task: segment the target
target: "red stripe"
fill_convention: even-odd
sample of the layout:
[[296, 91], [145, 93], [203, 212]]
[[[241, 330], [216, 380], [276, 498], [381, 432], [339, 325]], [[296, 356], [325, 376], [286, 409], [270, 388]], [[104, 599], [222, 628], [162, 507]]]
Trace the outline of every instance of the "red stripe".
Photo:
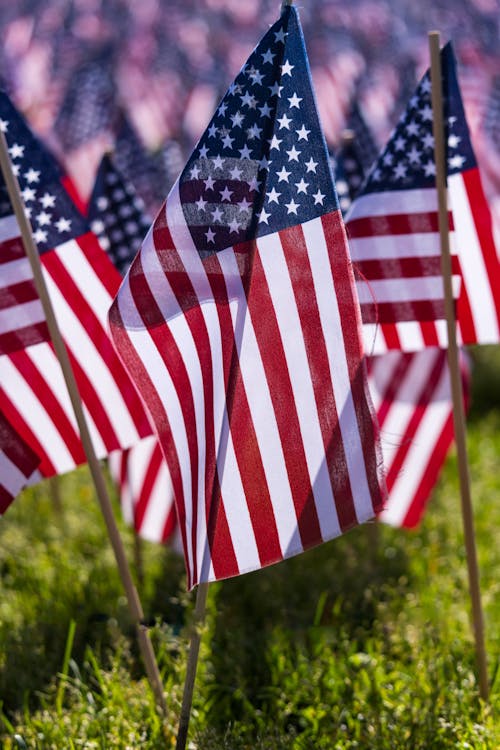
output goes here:
[[425, 347], [435, 347], [439, 346], [439, 339], [436, 326], [432, 321], [419, 321], [422, 335]]
[[147, 509], [151, 499], [151, 495], [155, 485], [163, 458], [159, 445], [153, 451], [150, 457], [142, 478], [141, 487], [137, 500], [134, 503], [134, 525], [137, 530], [141, 529]]
[[[440, 256], [427, 256], [425, 257], [384, 258], [356, 261], [352, 263], [357, 281], [402, 278], [414, 278], [430, 276], [442, 276]], [[455, 275], [460, 273], [460, 265], [458, 255], [452, 255], [452, 271]]]
[[12, 307], [39, 299], [34, 280], [28, 280], [12, 284], [8, 286], [0, 287], [0, 310]]
[[[143, 397], [152, 415], [160, 436], [160, 444], [169, 468], [177, 508], [184, 551], [185, 560], [188, 560], [186, 535], [185, 504], [179, 461], [174, 441], [173, 441], [167, 415], [163, 404], [150, 378], [147, 370], [131, 343], [124, 326], [116, 299], [110, 308], [109, 320], [111, 335], [117, 349], [136, 379]], [[192, 586], [191, 572], [186, 564], [188, 579], [188, 587]]]
[[29, 477], [37, 467], [40, 461], [38, 457], [23, 440], [1, 412], [0, 413], [0, 449], [15, 466], [23, 473], [25, 477]]
[[101, 247], [96, 237], [93, 233], [89, 232], [77, 238], [77, 243], [82, 250], [87, 260], [93, 269], [97, 277], [112, 299], [117, 293], [122, 281], [121, 275], [111, 261], [108, 255]]
[[429, 461], [425, 469], [422, 473], [421, 480], [409, 506], [401, 525], [406, 528], [413, 528], [417, 526], [424, 512], [445, 460], [449, 449], [453, 441], [454, 435], [452, 411], [450, 407], [450, 413], [433, 448]]
[[79, 193], [72, 179], [67, 175], [63, 175], [61, 178], [61, 182], [66, 191], [77, 209], [83, 216], [87, 216], [87, 212], [88, 207], [86, 203], [82, 198]]
[[[438, 212], [415, 212], [415, 213], [361, 217], [352, 219], [347, 222], [346, 227], [349, 239], [377, 237], [386, 236], [409, 235], [420, 233], [439, 233]], [[453, 231], [453, 217], [449, 211], [449, 228]]]
[[[340, 506], [339, 522], [342, 530], [349, 528], [357, 522], [350, 480], [336, 406], [334, 390], [326, 346], [322, 331], [322, 326], [318, 309], [315, 303], [316, 293], [309, 261], [309, 250], [306, 244], [302, 228], [298, 226], [280, 233], [284, 253], [292, 283], [309, 365], [325, 452], [334, 497]], [[297, 508], [298, 519], [304, 512], [310, 515], [308, 545], [321, 541], [321, 535], [312, 493], [308, 496], [305, 509]], [[338, 502], [342, 497], [342, 504]]]
[[20, 236], [4, 240], [0, 239], [0, 266], [4, 264], [23, 259], [24, 257], [29, 265], [29, 263], [21, 237]]
[[10, 505], [15, 498], [5, 489], [0, 482], [0, 514], [4, 513]]
[[413, 300], [406, 302], [377, 302], [363, 303], [360, 305], [363, 323], [381, 323], [379, 324], [413, 321], [421, 322], [441, 320], [445, 319], [445, 313], [444, 300]]
[[479, 240], [496, 310], [497, 321], [500, 328], [500, 292], [500, 266], [493, 235], [491, 213], [483, 191], [479, 170], [475, 168], [462, 173], [462, 177], [468, 199], [469, 206], [472, 214], [477, 235]]
[[[185, 426], [189, 453], [192, 489], [191, 493], [192, 519], [191, 542], [193, 549], [193, 575], [197, 569], [196, 562], [196, 540], [198, 489], [198, 449], [194, 401], [185, 364], [172, 334], [165, 321], [152, 293], [142, 267], [142, 261], [140, 253], [134, 261], [129, 277], [130, 291], [142, 320], [172, 380], [178, 396]], [[170, 471], [178, 471], [180, 484], [182, 475], [172, 431], [166, 415], [164, 405], [160, 400], [161, 408], [156, 397], [152, 403], [148, 400], [155, 385], [147, 383], [151, 387], [143, 394], [153, 415], [163, 449], [168, 458], [175, 449], [174, 465]], [[159, 325], [159, 320], [163, 320], [163, 325]], [[143, 390], [142, 383], [138, 382]], [[176, 493], [179, 487], [179, 483], [176, 488]]]
[[[213, 410], [214, 390], [211, 344], [205, 320], [194, 288], [180, 256], [176, 250], [166, 222], [165, 212], [160, 212], [155, 222], [153, 233], [155, 248], [169, 283], [184, 314], [193, 338], [202, 374], [205, 430], [205, 509], [208, 540], [214, 573], [217, 578], [230, 576], [229, 567], [237, 570], [237, 565], [222, 498], [217, 466], [217, 451], [219, 447], [215, 443], [214, 414]], [[197, 522], [193, 527], [193, 547], [196, 547]], [[197, 566], [195, 566], [195, 584], [197, 581]]]
[[[412, 360], [412, 355], [407, 353], [401, 352], [398, 357], [396, 366], [392, 371], [390, 381], [383, 394], [382, 400], [377, 410], [377, 417], [380, 428], [382, 428], [390, 408], [406, 376]], [[375, 381], [374, 388], [378, 387]], [[384, 360], [377, 360], [380, 362]]]
[[396, 349], [401, 349], [402, 347], [397, 327], [394, 323], [384, 323], [380, 328], [386, 344], [387, 349], [391, 350]]
[[[86, 331], [100, 358], [112, 377], [126, 404], [138, 434], [143, 437], [151, 434], [151, 426], [135, 387], [118, 357], [114, 349], [108, 334], [101, 324], [91, 305], [75, 282], [70, 272], [72, 254], [79, 251], [78, 245], [74, 245], [60, 255], [56, 252], [43, 253], [42, 262], [77, 318]], [[99, 394], [87, 377], [85, 385], [88, 400], [86, 404], [90, 411], [102, 436], [108, 450], [122, 447], [110, 420], [105, 416], [106, 404], [102, 404]], [[81, 366], [79, 371], [84, 375]]]
[[362, 358], [362, 346], [360, 313], [355, 292], [355, 282], [349, 258], [345, 233], [340, 211], [327, 213], [321, 219], [327, 244], [342, 328], [345, 351], [358, 427], [364, 458], [364, 465], [374, 511], [381, 509], [385, 498], [385, 488], [380, 486], [381, 478], [379, 471], [383, 465], [383, 461], [378, 436], [378, 429], [368, 389], [365, 364]]
[[46, 322], [30, 325], [20, 329], [0, 334], [0, 355], [11, 354], [17, 351], [25, 349], [32, 345], [47, 341], [49, 340], [50, 336]]

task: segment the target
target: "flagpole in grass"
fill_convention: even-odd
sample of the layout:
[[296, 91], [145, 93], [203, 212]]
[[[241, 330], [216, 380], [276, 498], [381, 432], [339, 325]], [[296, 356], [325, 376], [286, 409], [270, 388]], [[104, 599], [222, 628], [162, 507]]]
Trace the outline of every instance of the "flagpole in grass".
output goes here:
[[102, 470], [94, 449], [71, 364], [56, 318], [48, 290], [43, 275], [39, 255], [34, 242], [30, 223], [27, 218], [17, 179], [13, 171], [4, 134], [0, 130], [0, 166], [20, 230], [24, 247], [30, 263], [36, 286], [42, 305], [53, 345], [60, 364], [78, 425], [83, 448], [90, 470], [121, 578], [127, 597], [129, 612], [136, 628], [139, 645], [151, 687], [158, 705], [165, 717], [166, 706], [160, 674], [146, 626], [143, 624], [144, 616], [141, 603], [134, 585], [121, 537], [117, 527]]
[[444, 286], [448, 341], [447, 351], [451, 382], [455, 439], [457, 448], [462, 514], [472, 612], [477, 664], [479, 672], [479, 690], [481, 698], [487, 702], [489, 695], [487, 664], [484, 637], [484, 621], [482, 608], [471, 496], [469, 470], [467, 452], [465, 418], [461, 375], [460, 371], [452, 283], [452, 275], [449, 234], [447, 195], [445, 137], [443, 111], [442, 82], [439, 32], [433, 31], [428, 33], [431, 62], [431, 90], [433, 118], [434, 153], [436, 169], [436, 186], [438, 197], [438, 212], [441, 252], [441, 267]]

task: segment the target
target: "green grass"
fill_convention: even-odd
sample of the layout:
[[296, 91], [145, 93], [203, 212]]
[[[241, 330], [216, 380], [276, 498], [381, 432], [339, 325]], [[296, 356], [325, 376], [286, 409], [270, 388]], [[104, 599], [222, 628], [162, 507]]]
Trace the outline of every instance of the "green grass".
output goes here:
[[[199, 750], [338, 750], [365, 749], [438, 750], [450, 748], [496, 749], [500, 747], [499, 711], [500, 707], [500, 422], [499, 353], [491, 348], [476, 351], [477, 367], [468, 441], [491, 686], [491, 705], [484, 705], [478, 697], [455, 457], [451, 456], [421, 527], [411, 534], [383, 526], [365, 525], [336, 540], [271, 568], [211, 586], [190, 726], [190, 747]], [[174, 747], [185, 669], [194, 596], [186, 594], [183, 562], [167, 549], [144, 543], [144, 583], [140, 591], [164, 682], [169, 715], [165, 725], [158, 718], [138, 652], [120, 583], [86, 469], [61, 478], [62, 514], [56, 512], [48, 485], [26, 491], [0, 522], [0, 741], [3, 748], [120, 748], [124, 749]], [[129, 557], [133, 561], [133, 534], [121, 525]]]

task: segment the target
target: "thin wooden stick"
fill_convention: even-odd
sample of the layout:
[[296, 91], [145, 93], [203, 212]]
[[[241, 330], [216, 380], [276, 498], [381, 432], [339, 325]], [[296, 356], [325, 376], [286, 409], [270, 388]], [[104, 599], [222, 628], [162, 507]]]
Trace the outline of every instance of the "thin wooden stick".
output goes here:
[[440, 47], [439, 32], [429, 32], [429, 44], [431, 60], [431, 89], [433, 116], [434, 153], [436, 169], [436, 186], [438, 195], [439, 225], [441, 248], [441, 265], [444, 285], [448, 340], [448, 356], [452, 393], [454, 427], [458, 461], [462, 514], [473, 622], [477, 662], [479, 673], [479, 689], [481, 697], [487, 702], [489, 694], [487, 663], [484, 639], [484, 622], [481, 599], [470, 485], [469, 468], [467, 454], [465, 416], [463, 402], [462, 381], [460, 372], [453, 296], [447, 201], [446, 158], [444, 131]]
[[163, 714], [166, 715], [166, 705], [159, 671], [147, 629], [143, 624], [144, 617], [142, 607], [130, 571], [123, 544], [117, 527], [102, 470], [94, 449], [71, 364], [56, 318], [42, 271], [40, 260], [33, 238], [31, 226], [26, 214], [17, 179], [13, 172], [8, 153], [8, 148], [4, 134], [0, 130], [0, 165], [20, 230], [25, 250], [30, 263], [37, 290], [41, 301], [54, 348], [60, 364], [78, 425], [82, 443], [94, 484], [128, 602], [129, 612], [136, 628], [139, 645], [149, 680], [157, 702]]
[[142, 590], [144, 583], [144, 575], [143, 552], [143, 542], [136, 529], [134, 528], [133, 534], [134, 540], [134, 560], [135, 566], [138, 585], [139, 589]]
[[200, 583], [197, 590], [193, 628], [190, 645], [180, 718], [176, 744], [176, 750], [185, 750], [187, 739], [191, 710], [195, 678], [196, 674], [201, 637], [201, 628], [205, 618], [208, 589], [208, 583]]

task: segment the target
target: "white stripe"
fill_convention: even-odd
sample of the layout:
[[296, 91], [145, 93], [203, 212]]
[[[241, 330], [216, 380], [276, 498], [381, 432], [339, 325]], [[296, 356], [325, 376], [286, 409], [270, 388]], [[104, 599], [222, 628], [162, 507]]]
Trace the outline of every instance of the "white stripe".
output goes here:
[[499, 341], [500, 333], [497, 322], [493, 294], [499, 291], [491, 289], [478, 234], [478, 229], [475, 225], [466, 191], [462, 174], [455, 174], [448, 178], [450, 202], [452, 208], [456, 237], [456, 243], [465, 284], [471, 307], [478, 343], [491, 343]]
[[363, 341], [365, 355], [370, 356], [382, 354], [388, 351], [384, 336], [382, 331], [380, 325], [373, 323], [364, 323], [362, 327]]
[[393, 235], [389, 234], [364, 237], [349, 237], [349, 245], [352, 259], [354, 263], [365, 260], [378, 260], [382, 262], [386, 259], [415, 258], [440, 257], [439, 235], [435, 232], [419, 233]]
[[269, 288], [281, 336], [299, 422], [303, 446], [305, 453], [311, 487], [313, 491], [323, 538], [329, 538], [340, 534], [340, 530], [321, 430], [307, 354], [302, 334], [302, 328], [295, 300], [294, 292], [278, 235], [268, 235], [258, 239], [259, 253]]
[[[364, 281], [358, 281], [356, 285], [360, 304], [372, 303], [371, 304], [390, 302], [395, 303], [399, 302], [403, 303], [412, 301], [443, 300], [444, 296], [442, 276], [426, 276], [413, 278], [395, 278], [376, 280], [372, 280], [368, 283]], [[455, 298], [460, 286], [460, 277], [456, 276], [452, 279]]]
[[[173, 240], [186, 268], [198, 298], [202, 302], [201, 308], [208, 331], [212, 359], [214, 403], [214, 431], [217, 456], [217, 468], [225, 512], [237, 562], [240, 572], [261, 568], [259, 557], [234, 447], [233, 439], [229, 427], [224, 384], [221, 332], [217, 311], [213, 301], [213, 295], [203, 266], [184, 218], [176, 184], [172, 189], [167, 202], [168, 221]], [[199, 569], [200, 581], [216, 579], [210, 559], [210, 569], [207, 571], [207, 562], [199, 556]], [[200, 528], [201, 550], [208, 549], [206, 541], [206, 526]], [[234, 252], [230, 249], [223, 253], [217, 253], [219, 263], [226, 254], [232, 257]], [[238, 293], [227, 288], [228, 299], [238, 298]], [[233, 300], [230, 306], [231, 315], [238, 303]]]
[[402, 351], [420, 351], [425, 347], [421, 324], [415, 321], [405, 321], [402, 323], [397, 323], [397, 330]]
[[143, 518], [140, 531], [142, 537], [151, 541], [161, 542], [165, 524], [170, 514], [174, 512], [173, 495], [173, 489], [169, 471], [166, 462], [163, 460], [159, 467]]
[[353, 202], [345, 218], [345, 224], [354, 219], [376, 216], [437, 212], [438, 203], [436, 190], [432, 188], [418, 188], [420, 189], [371, 193], [357, 197]]
[[0, 265], [0, 288], [5, 288], [26, 281], [34, 281], [34, 279], [30, 263], [27, 257], [23, 257]]
[[5, 242], [15, 238], [19, 238], [21, 234], [17, 220], [14, 214], [0, 218], [0, 242]]
[[[140, 439], [126, 403], [118, 385], [106, 362], [88, 332], [72, 309], [71, 305], [50, 275], [44, 267], [44, 275], [60, 329], [67, 346], [72, 351], [80, 366], [92, 384], [96, 393], [116, 435], [120, 437], [121, 445], [126, 446], [135, 443]], [[86, 295], [87, 299], [91, 300], [94, 289], [95, 273], [93, 277], [89, 277]], [[102, 331], [102, 336], [107, 336], [106, 331]], [[101, 441], [105, 438], [101, 435]]]
[[10, 495], [14, 498], [26, 483], [27, 482], [27, 478], [21, 470], [9, 458], [1, 449], [0, 452], [0, 486], [4, 487]]
[[[319, 311], [326, 344], [340, 427], [357, 518], [360, 523], [374, 516], [373, 505], [367, 477], [363, 451], [359, 433], [342, 333], [343, 329], [329, 261], [329, 254], [322, 228], [321, 218], [317, 218], [302, 225], [309, 253]], [[336, 252], [336, 248], [331, 248], [332, 253]]]
[[159, 398], [165, 409], [178, 457], [180, 476], [184, 497], [187, 555], [188, 568], [193, 569], [193, 553], [191, 532], [193, 523], [193, 511], [191, 499], [192, 481], [187, 435], [183, 416], [177, 393], [171, 378], [155, 345], [137, 310], [130, 288], [128, 275], [121, 286], [117, 301], [124, 326], [130, 340], [130, 344], [135, 351], [138, 358], [144, 363]]
[[241, 281], [239, 270], [233, 253], [219, 254], [219, 260], [223, 271], [231, 301], [231, 311], [242, 377], [265, 475], [275, 519], [282, 556], [290, 556], [302, 550], [293, 500], [274, 408], [264, 367], [260, 353], [254, 325]]
[[45, 318], [41, 303], [38, 298], [37, 300], [20, 304], [1, 310], [0, 311], [0, 335], [12, 331], [18, 331], [23, 328], [27, 327], [36, 323], [43, 322]]
[[389, 387], [401, 358], [401, 353], [398, 351], [392, 351], [382, 356], [377, 356], [372, 359], [372, 367], [368, 379], [369, 388], [374, 408], [377, 414], [385, 397], [386, 392]]

